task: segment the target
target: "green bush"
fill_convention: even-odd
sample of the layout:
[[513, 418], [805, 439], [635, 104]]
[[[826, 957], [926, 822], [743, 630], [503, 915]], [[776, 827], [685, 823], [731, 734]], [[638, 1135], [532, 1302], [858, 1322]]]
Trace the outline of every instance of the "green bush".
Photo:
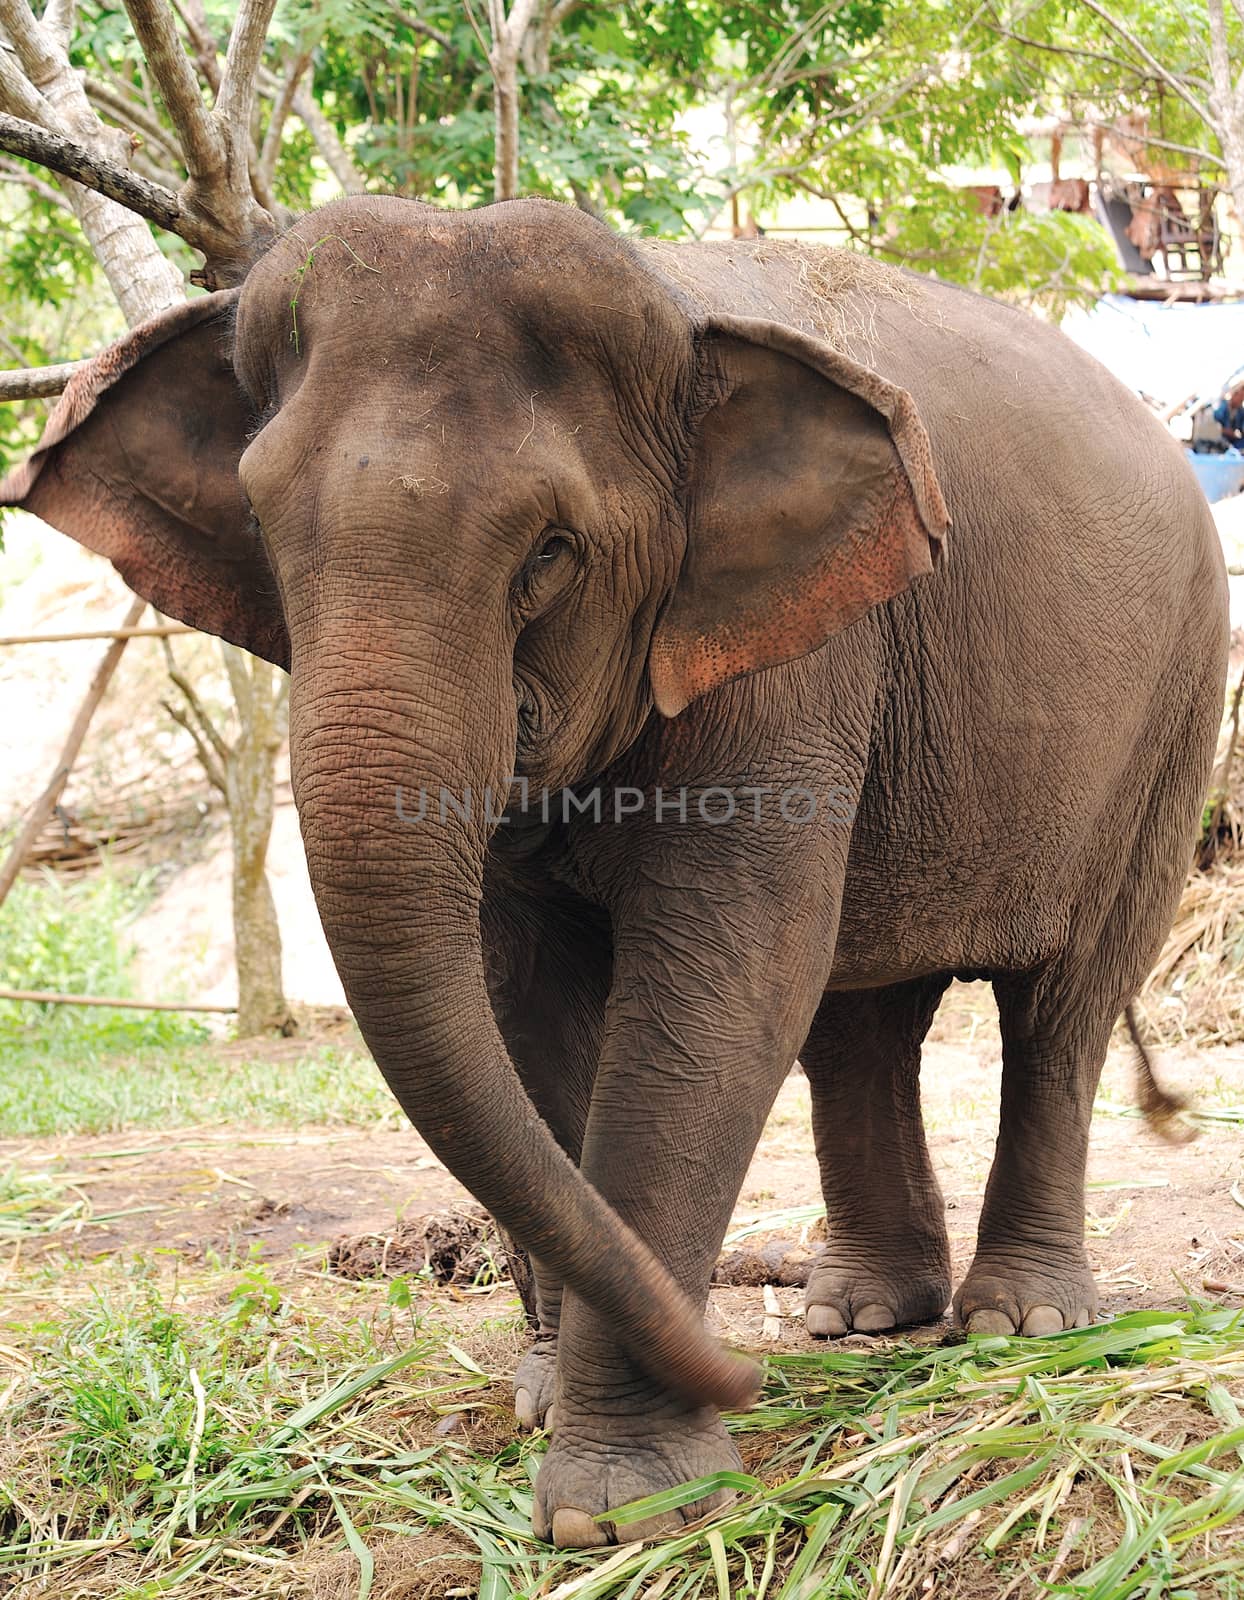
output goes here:
[[[150, 874], [125, 879], [106, 866], [102, 872], [69, 884], [46, 872], [40, 880], [20, 880], [0, 910], [0, 987], [136, 999], [131, 976], [135, 948], [125, 931], [152, 894]], [[62, 1045], [83, 1044], [122, 1047], [143, 1044], [175, 1043], [204, 1036], [202, 1025], [182, 1015], [28, 1002], [0, 1001], [0, 1039], [41, 1040]]]

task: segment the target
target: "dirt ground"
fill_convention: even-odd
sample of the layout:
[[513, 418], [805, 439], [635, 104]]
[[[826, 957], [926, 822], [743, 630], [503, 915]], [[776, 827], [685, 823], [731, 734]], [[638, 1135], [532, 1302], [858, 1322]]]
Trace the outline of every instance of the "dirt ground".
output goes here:
[[[0, 1164], [52, 1172], [90, 1203], [79, 1230], [23, 1243], [20, 1264], [26, 1284], [43, 1257], [49, 1268], [69, 1254], [81, 1265], [140, 1257], [229, 1264], [261, 1258], [274, 1278], [324, 1264], [326, 1247], [339, 1240], [389, 1236], [396, 1226], [470, 1201], [414, 1131], [303, 1129], [258, 1132], [232, 1127], [92, 1137], [0, 1141]], [[1208, 1123], [1190, 1145], [1164, 1144], [1127, 1110], [1131, 1102], [1131, 1053], [1119, 1039], [1108, 1063], [1089, 1165], [1087, 1244], [1107, 1313], [1176, 1303], [1210, 1283], [1232, 1286], [1212, 1293], [1230, 1303], [1244, 1303], [1244, 1047], [1164, 1054], [1165, 1080], [1201, 1098], [1205, 1111], [1233, 1109], [1235, 1116]], [[957, 1281], [967, 1267], [993, 1146], [1000, 1071], [996, 1030], [979, 990], [945, 1010], [926, 1049], [923, 1082], [926, 1122], [946, 1204]], [[783, 1087], [740, 1195], [731, 1235], [757, 1219], [819, 1202], [806, 1079], [796, 1070]], [[729, 1341], [759, 1349], [776, 1336], [783, 1347], [804, 1347], [800, 1288], [776, 1289], [782, 1323], [766, 1327], [761, 1289], [719, 1286], [712, 1293], [711, 1319]], [[428, 1291], [429, 1298], [450, 1294], [467, 1321], [502, 1315], [516, 1300], [508, 1281], [489, 1292]], [[48, 1294], [22, 1294], [21, 1320], [39, 1321], [57, 1305], [56, 1274], [47, 1273]], [[787, 1219], [747, 1241], [750, 1249], [782, 1238], [796, 1247], [813, 1224]], [[274, 1072], [296, 1044], [273, 1045]], [[0, 1265], [0, 1283], [20, 1265], [13, 1259]], [[221, 1071], [229, 1070], [229, 1047], [222, 1047]]]

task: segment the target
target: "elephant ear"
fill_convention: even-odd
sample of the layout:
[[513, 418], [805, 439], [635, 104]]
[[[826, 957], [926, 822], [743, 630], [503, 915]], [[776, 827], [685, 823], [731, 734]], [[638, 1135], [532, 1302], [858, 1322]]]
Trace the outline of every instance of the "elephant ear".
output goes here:
[[768, 321], [722, 317], [703, 325], [698, 338], [698, 395], [687, 476], [687, 546], [679, 579], [654, 632], [648, 669], [658, 711], [674, 717], [693, 699], [738, 676], [790, 661], [813, 651], [870, 607], [901, 592], [938, 560], [950, 521], [932, 463], [930, 443], [910, 395], [815, 339]]
[[278, 665], [288, 666], [289, 646], [277, 587], [238, 479], [238, 462], [254, 420], [231, 366], [230, 326], [238, 289], [197, 298], [150, 318], [73, 374], [33, 455], [0, 483], [0, 504], [24, 508], [111, 561], [131, 588], [170, 616], [237, 644]]

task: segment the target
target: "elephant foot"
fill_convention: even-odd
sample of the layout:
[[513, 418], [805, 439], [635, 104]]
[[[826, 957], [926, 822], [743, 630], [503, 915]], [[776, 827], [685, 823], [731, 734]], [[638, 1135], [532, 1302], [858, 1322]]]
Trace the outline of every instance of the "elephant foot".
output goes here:
[[708, 1408], [671, 1418], [596, 1417], [584, 1425], [560, 1424], [537, 1477], [533, 1521], [535, 1534], [561, 1548], [583, 1548], [661, 1536], [731, 1501], [733, 1494], [725, 1489], [673, 1511], [624, 1523], [597, 1517], [634, 1501], [718, 1471], [741, 1469], [740, 1457], [715, 1411]]
[[815, 1338], [839, 1337], [850, 1332], [882, 1332], [906, 1325], [938, 1320], [950, 1300], [949, 1261], [938, 1262], [936, 1249], [914, 1262], [885, 1254], [867, 1262], [848, 1257], [831, 1245], [825, 1248], [811, 1269], [805, 1295], [805, 1320], [808, 1333]]
[[1096, 1318], [1098, 1297], [1092, 1274], [1082, 1250], [1070, 1251], [1064, 1263], [1026, 1260], [1017, 1253], [1005, 1256], [978, 1254], [954, 1300], [955, 1322], [970, 1332], [991, 1334], [1041, 1336], [1056, 1333], [1066, 1328], [1089, 1326]]
[[539, 1334], [518, 1363], [513, 1383], [515, 1414], [520, 1431], [531, 1431], [541, 1427], [552, 1427], [556, 1375], [557, 1343], [556, 1334]]

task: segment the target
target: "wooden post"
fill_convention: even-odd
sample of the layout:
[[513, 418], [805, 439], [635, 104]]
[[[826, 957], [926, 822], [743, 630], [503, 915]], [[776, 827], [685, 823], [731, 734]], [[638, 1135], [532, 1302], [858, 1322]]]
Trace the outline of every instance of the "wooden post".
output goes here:
[[[72, 725], [51, 778], [32, 808], [0, 870], [0, 906], [4, 902], [17, 879], [23, 864], [59, 800], [95, 712], [119, 663], [127, 642], [126, 636], [113, 640], [101, 658], [87, 692]], [[135, 597], [121, 626], [124, 630], [136, 626], [148, 602]]]

